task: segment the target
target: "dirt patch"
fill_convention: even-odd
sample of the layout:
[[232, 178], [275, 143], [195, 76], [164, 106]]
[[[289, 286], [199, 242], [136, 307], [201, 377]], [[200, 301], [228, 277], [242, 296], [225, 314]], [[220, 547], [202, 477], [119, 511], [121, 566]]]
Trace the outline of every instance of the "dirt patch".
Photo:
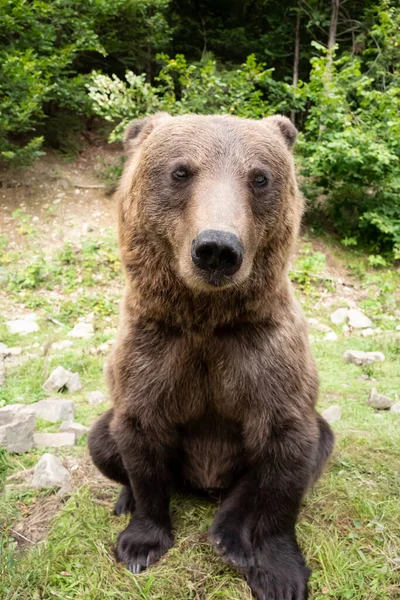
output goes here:
[[[59, 153], [50, 152], [36, 162], [30, 168], [18, 170], [0, 169], [0, 232], [8, 235], [11, 247], [32, 247], [32, 230], [35, 230], [42, 249], [62, 246], [65, 241], [78, 242], [83, 232], [89, 227], [95, 230], [116, 226], [116, 207], [113, 198], [108, 194], [103, 175], [110, 168], [120, 164], [122, 153], [119, 145], [105, 145], [99, 146], [87, 146], [74, 162], [63, 162]], [[21, 218], [13, 218], [13, 214], [18, 208], [22, 211], [25, 222], [21, 223]]]
[[10, 532], [14, 537], [20, 548], [37, 544], [44, 539], [49, 529], [52, 520], [59, 510], [62, 503], [62, 497], [55, 495], [47, 497], [40, 497], [34, 500], [34, 504], [28, 507], [24, 504], [20, 506], [21, 510], [22, 519], [16, 523], [10, 528]]

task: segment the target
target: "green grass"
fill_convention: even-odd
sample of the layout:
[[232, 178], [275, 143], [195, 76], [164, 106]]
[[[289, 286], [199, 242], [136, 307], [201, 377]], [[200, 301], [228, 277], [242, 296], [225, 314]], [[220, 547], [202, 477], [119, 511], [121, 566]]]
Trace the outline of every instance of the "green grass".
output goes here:
[[[367, 258], [324, 240], [326, 251], [345, 271], [345, 275], [355, 286], [353, 299], [383, 331], [383, 335], [372, 339], [352, 334], [346, 338], [341, 327], [331, 327], [339, 335], [336, 342], [323, 341], [325, 334], [312, 330], [313, 348], [321, 378], [320, 411], [332, 404], [340, 404], [343, 418], [334, 425], [337, 441], [334, 455], [324, 476], [306, 498], [298, 528], [299, 539], [313, 572], [310, 582], [311, 597], [315, 600], [400, 600], [400, 416], [386, 411], [376, 412], [365, 401], [372, 386], [391, 396], [400, 392], [400, 359], [398, 299], [400, 276], [397, 269], [371, 270]], [[114, 561], [113, 544], [128, 519], [114, 517], [111, 509], [117, 493], [115, 486], [100, 484], [88, 478], [69, 496], [57, 501], [54, 490], [42, 492], [16, 487], [0, 498], [0, 598], [7, 600], [103, 600], [108, 598], [126, 600], [251, 600], [250, 591], [241, 577], [221, 562], [207, 542], [207, 532], [216, 509], [214, 504], [194, 497], [178, 496], [173, 498], [172, 509], [176, 544], [155, 568], [135, 577]], [[2, 281], [8, 292], [8, 308], [36, 310], [40, 332], [26, 336], [11, 336], [0, 319], [0, 340], [10, 346], [22, 346], [25, 350], [37, 341], [40, 348], [28, 350], [39, 355], [8, 371], [6, 383], [0, 390], [0, 405], [16, 402], [32, 403], [45, 397], [42, 387], [46, 375], [59, 364], [79, 373], [85, 388], [72, 396], [77, 410], [76, 420], [89, 426], [107, 406], [92, 407], [87, 403], [86, 392], [97, 389], [105, 391], [103, 371], [104, 355], [92, 355], [89, 350], [114, 337], [121, 283], [116, 274], [118, 266], [114, 241], [110, 237], [102, 247], [94, 238], [82, 249], [67, 245], [43, 266], [45, 275], [35, 268], [37, 257], [18, 254], [18, 278], [13, 275], [6, 242], [0, 250], [4, 253]], [[307, 239], [294, 269], [297, 291], [306, 313], [331, 326], [329, 316], [336, 308], [347, 305], [341, 286], [323, 278], [327, 263], [319, 246], [317, 255], [313, 249], [314, 240]], [[37, 510], [45, 511], [53, 496], [56, 509], [41, 542], [19, 544], [15, 528], [28, 522]], [[95, 335], [90, 340], [73, 340], [73, 347], [60, 351], [51, 350], [48, 342], [63, 340], [77, 318], [94, 312]], [[33, 466], [44, 451], [35, 450], [19, 457], [0, 450], [0, 482], [13, 473]], [[341, 361], [346, 349], [381, 350], [385, 355], [385, 361], [364, 369]], [[56, 450], [57, 455], [86, 463], [85, 438], [72, 449]], [[43, 431], [57, 431], [60, 425], [38, 420], [37, 429]], [[48, 321], [48, 315], [59, 319], [64, 325], [60, 328]], [[97, 271], [103, 276], [101, 281], [93, 277]]]

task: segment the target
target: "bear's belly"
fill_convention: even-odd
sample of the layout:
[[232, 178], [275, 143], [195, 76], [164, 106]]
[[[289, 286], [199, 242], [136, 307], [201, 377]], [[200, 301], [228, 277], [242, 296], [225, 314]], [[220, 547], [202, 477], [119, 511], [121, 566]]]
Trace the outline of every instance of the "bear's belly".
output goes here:
[[180, 471], [183, 483], [197, 489], [203, 489], [207, 490], [224, 489], [231, 487], [245, 468], [244, 449], [239, 425], [226, 419], [222, 420], [217, 414], [209, 412], [200, 419], [187, 424], [180, 429], [183, 454], [181, 467]]

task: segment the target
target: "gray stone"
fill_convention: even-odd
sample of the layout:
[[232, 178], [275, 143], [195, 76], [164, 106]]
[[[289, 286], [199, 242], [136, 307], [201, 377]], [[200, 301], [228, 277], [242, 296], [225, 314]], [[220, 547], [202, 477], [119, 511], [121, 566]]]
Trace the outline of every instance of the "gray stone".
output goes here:
[[397, 403], [393, 404], [390, 410], [392, 412], [396, 414], [400, 414], [400, 402], [395, 402]]
[[27, 315], [19, 319], [14, 319], [5, 323], [10, 334], [20, 334], [24, 335], [30, 333], [39, 331], [39, 327], [36, 321], [36, 317], [35, 313], [30, 315]]
[[73, 421], [75, 414], [75, 408], [72, 400], [59, 398], [50, 398], [39, 401], [31, 406], [35, 412], [36, 416], [51, 422], [66, 421]]
[[11, 356], [20, 356], [22, 353], [22, 348], [18, 347], [9, 347], [8, 350], [8, 354]]
[[34, 443], [36, 448], [51, 447], [57, 447], [74, 446], [75, 442], [75, 434], [71, 432], [62, 432], [58, 433], [34, 433]]
[[74, 338], [81, 338], [86, 339], [92, 337], [94, 333], [94, 329], [92, 323], [81, 322], [76, 324], [72, 330], [68, 332], [67, 336]]
[[46, 381], [43, 386], [44, 390], [48, 392], [57, 392], [67, 385], [72, 373], [61, 366], [59, 366], [52, 371], [49, 377]]
[[55, 350], [63, 350], [72, 346], [73, 346], [73, 342], [70, 340], [63, 340], [59, 342], [55, 342], [51, 344], [51, 348]]
[[386, 410], [391, 408], [394, 402], [391, 398], [381, 394], [379, 394], [375, 388], [372, 388], [369, 395], [367, 399], [367, 403], [374, 408], [382, 410]]
[[70, 393], [74, 393], [82, 389], [80, 378], [78, 373], [72, 373], [66, 385], [67, 389]]
[[316, 318], [310, 318], [309, 317], [308, 322], [311, 327], [317, 331], [323, 332], [324, 333], [328, 333], [332, 331], [330, 327], [324, 324], [319, 322]]
[[337, 325], [344, 323], [348, 316], [349, 310], [348, 308], [340, 308], [330, 315], [330, 318], [333, 323]]
[[105, 395], [100, 391], [92, 391], [87, 394], [88, 401], [91, 406], [97, 406], [106, 402], [107, 399]]
[[34, 487], [64, 487], [65, 485], [70, 483], [70, 476], [68, 470], [64, 467], [59, 458], [49, 453], [45, 453], [35, 466], [33, 478], [31, 484]]
[[367, 366], [372, 364], [376, 362], [383, 362], [385, 358], [384, 354], [381, 352], [367, 352], [356, 350], [347, 350], [343, 355], [343, 360], [348, 363], [353, 363], [359, 366]]
[[60, 432], [69, 432], [74, 433], [77, 440], [79, 439], [83, 436], [87, 434], [88, 430], [88, 428], [83, 425], [79, 423], [71, 422], [63, 422], [60, 427]]
[[0, 446], [11, 452], [19, 453], [28, 451], [33, 446], [34, 442], [33, 433], [36, 421], [36, 416], [31, 406], [20, 404], [13, 404], [0, 408]]
[[8, 354], [8, 347], [4, 343], [0, 343], [0, 358], [3, 354], [4, 356]]
[[337, 341], [338, 337], [336, 333], [332, 331], [328, 332], [323, 339], [326, 341]]
[[321, 412], [322, 417], [329, 423], [333, 423], [340, 420], [341, 418], [341, 407], [338, 405], [333, 405]]
[[369, 328], [373, 325], [370, 319], [359, 310], [357, 309], [349, 309], [348, 313], [348, 317], [350, 326], [356, 329], [360, 329]]

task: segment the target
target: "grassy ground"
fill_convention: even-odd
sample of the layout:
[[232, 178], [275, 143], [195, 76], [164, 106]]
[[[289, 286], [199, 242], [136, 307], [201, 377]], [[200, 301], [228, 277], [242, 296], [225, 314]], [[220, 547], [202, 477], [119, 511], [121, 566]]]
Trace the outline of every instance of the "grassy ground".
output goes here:
[[[337, 247], [331, 241], [311, 238], [303, 239], [292, 275], [306, 313], [330, 326], [329, 314], [339, 307], [355, 302], [383, 331], [375, 338], [361, 338], [355, 331], [346, 336], [341, 327], [331, 326], [338, 335], [337, 342], [324, 341], [324, 333], [312, 330], [313, 346], [321, 377], [320, 410], [337, 403], [342, 407], [342, 420], [334, 424], [337, 440], [336, 451], [325, 475], [305, 501], [297, 533], [313, 572], [310, 584], [313, 599], [395, 600], [400, 598], [400, 416], [386, 411], [376, 412], [364, 402], [372, 386], [392, 396], [400, 390], [399, 324], [398, 295], [400, 273], [394, 269], [371, 271], [365, 258]], [[216, 557], [206, 539], [216, 506], [193, 497], [174, 497], [172, 507], [177, 544], [157, 566], [136, 577], [114, 562], [112, 546], [119, 531], [125, 526], [126, 519], [113, 517], [111, 509], [119, 489], [96, 476], [88, 460], [84, 438], [72, 449], [54, 450], [72, 470], [74, 490], [61, 498], [54, 490], [40, 491], [11, 487], [0, 499], [0, 597], [9, 600], [68, 599], [209, 600], [224, 599], [250, 600], [251, 595], [244, 581]], [[23, 348], [22, 361], [7, 369], [5, 386], [0, 387], [0, 406], [16, 402], [32, 403], [44, 397], [42, 386], [47, 374], [59, 364], [80, 374], [84, 389], [72, 396], [77, 408], [76, 421], [89, 426], [108, 405], [92, 408], [86, 400], [88, 390], [106, 390], [102, 372], [105, 356], [95, 349], [114, 338], [122, 282], [114, 232], [106, 229], [83, 234], [78, 241], [42, 248], [40, 226], [33, 223], [28, 211], [13, 216], [14, 229], [20, 229], [16, 238], [1, 237], [0, 342]], [[36, 450], [23, 455], [12, 455], [0, 450], [0, 488], [11, 475], [36, 463], [42, 451]], [[49, 344], [64, 339], [77, 320], [94, 312], [95, 336], [89, 340], [74, 340], [72, 347], [57, 352]], [[9, 335], [5, 326], [6, 319], [31, 310], [37, 313], [40, 332], [25, 336]], [[366, 369], [343, 363], [341, 356], [346, 349], [383, 350], [387, 360]], [[38, 430], [58, 431], [58, 425], [38, 421]]]

